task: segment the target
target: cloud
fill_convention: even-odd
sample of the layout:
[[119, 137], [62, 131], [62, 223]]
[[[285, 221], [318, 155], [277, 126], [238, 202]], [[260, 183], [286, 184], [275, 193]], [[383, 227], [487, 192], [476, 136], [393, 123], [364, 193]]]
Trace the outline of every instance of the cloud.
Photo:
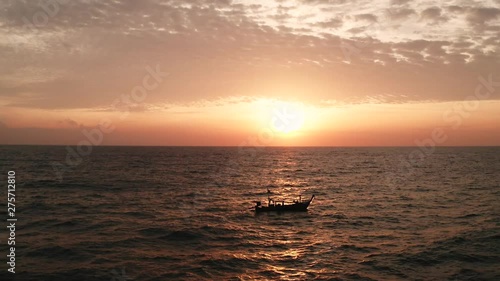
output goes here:
[[392, 9], [388, 9], [386, 10], [386, 14], [389, 19], [393, 21], [401, 21], [409, 19], [412, 16], [416, 15], [416, 14], [415, 10], [407, 8], [394, 8]]
[[80, 126], [77, 122], [72, 119], [68, 118], [65, 119], [59, 122], [62, 123], [64, 125], [66, 125], [70, 127], [78, 128]]
[[391, 5], [405, 5], [409, 3], [410, 2], [412, 1], [410, 0], [391, 0]]
[[378, 19], [376, 15], [370, 14], [359, 14], [354, 16], [356, 20], [362, 20], [367, 21], [372, 23], [377, 22]]
[[449, 12], [456, 13], [462, 13], [466, 11], [467, 9], [465, 7], [454, 5], [450, 5], [452, 6], [447, 6], [446, 8]]
[[444, 22], [448, 20], [448, 18], [442, 15], [442, 11], [441, 8], [437, 7], [429, 7], [421, 12], [420, 15], [421, 19], [424, 20], [428, 21], [431, 23], [435, 23]]
[[477, 8], [472, 8], [468, 10], [467, 17], [467, 21], [471, 24], [476, 26], [480, 26], [484, 25], [488, 22], [493, 20], [499, 18], [500, 14], [500, 9], [491, 7], [479, 7]]
[[349, 32], [354, 34], [358, 34], [362, 33], [366, 31], [366, 28], [364, 27], [355, 27], [357, 28], [353, 28], [346, 30]]
[[342, 26], [343, 25], [343, 21], [341, 19], [335, 18], [336, 19], [331, 19], [327, 21], [319, 22], [316, 23], [316, 25], [321, 27], [324, 28], [329, 28], [336, 29]]

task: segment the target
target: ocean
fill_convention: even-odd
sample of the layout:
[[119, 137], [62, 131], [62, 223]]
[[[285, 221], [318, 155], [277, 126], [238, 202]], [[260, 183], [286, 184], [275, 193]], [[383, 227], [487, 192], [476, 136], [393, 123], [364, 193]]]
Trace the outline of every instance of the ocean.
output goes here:
[[[238, 280], [500, 280], [500, 147], [446, 147], [424, 150], [417, 148], [314, 148], [292, 147], [242, 148], [232, 147], [93, 147], [91, 151], [78, 151], [76, 147], [54, 146], [0, 146], [1, 213], [2, 229], [0, 239], [1, 280]], [[8, 272], [7, 176], [9, 171], [15, 171], [16, 191], [15, 274]], [[275, 199], [296, 200], [300, 194], [304, 200], [316, 196], [306, 213], [255, 213], [252, 209], [256, 200], [267, 204], [268, 188]]]

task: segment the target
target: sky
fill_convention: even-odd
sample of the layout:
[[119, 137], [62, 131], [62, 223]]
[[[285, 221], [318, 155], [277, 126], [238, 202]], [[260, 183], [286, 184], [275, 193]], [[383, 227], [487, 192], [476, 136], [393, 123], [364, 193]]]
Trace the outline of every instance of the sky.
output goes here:
[[500, 0], [466, 1], [434, 1], [288, 0], [270, 1], [244, 0], [92, 1], [47, 0], [35, 1], [7, 0], [0, 2], [0, 144], [91, 145], [306, 146], [333, 146], [500, 145]]

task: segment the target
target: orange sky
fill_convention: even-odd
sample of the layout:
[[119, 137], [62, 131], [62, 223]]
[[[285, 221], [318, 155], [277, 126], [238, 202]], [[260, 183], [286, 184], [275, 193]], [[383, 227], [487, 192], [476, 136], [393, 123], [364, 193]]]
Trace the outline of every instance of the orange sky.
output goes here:
[[500, 145], [500, 56], [500, 1], [482, 1], [475, 4], [464, 4], [460, 1], [446, 1], [435, 4], [415, 3], [411, 1], [278, 1], [239, 0], [235, 1], [143, 1], [139, 2], [121, 1], [106, 3], [83, 1], [59, 2], [54, 0], [41, 7], [37, 1], [25, 3], [14, 1], [5, 4], [0, 16], [0, 144], [77, 144], [89, 140], [89, 132], [94, 132], [95, 145], [255, 145], [272, 146], [289, 145], [312, 146], [409, 146], [431, 140], [438, 145]]

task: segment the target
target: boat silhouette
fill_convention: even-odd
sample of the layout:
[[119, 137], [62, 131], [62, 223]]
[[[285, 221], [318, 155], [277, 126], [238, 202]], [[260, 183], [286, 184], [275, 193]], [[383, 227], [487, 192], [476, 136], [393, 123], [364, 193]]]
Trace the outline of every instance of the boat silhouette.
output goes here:
[[300, 195], [298, 200], [294, 200], [293, 203], [287, 203], [283, 200], [279, 200], [277, 201], [269, 197], [268, 198], [268, 202], [267, 206], [262, 205], [260, 201], [255, 201], [256, 204], [254, 208], [256, 213], [265, 212], [305, 212], [310, 204], [316, 195], [312, 195], [310, 199], [306, 201], [302, 201]]

